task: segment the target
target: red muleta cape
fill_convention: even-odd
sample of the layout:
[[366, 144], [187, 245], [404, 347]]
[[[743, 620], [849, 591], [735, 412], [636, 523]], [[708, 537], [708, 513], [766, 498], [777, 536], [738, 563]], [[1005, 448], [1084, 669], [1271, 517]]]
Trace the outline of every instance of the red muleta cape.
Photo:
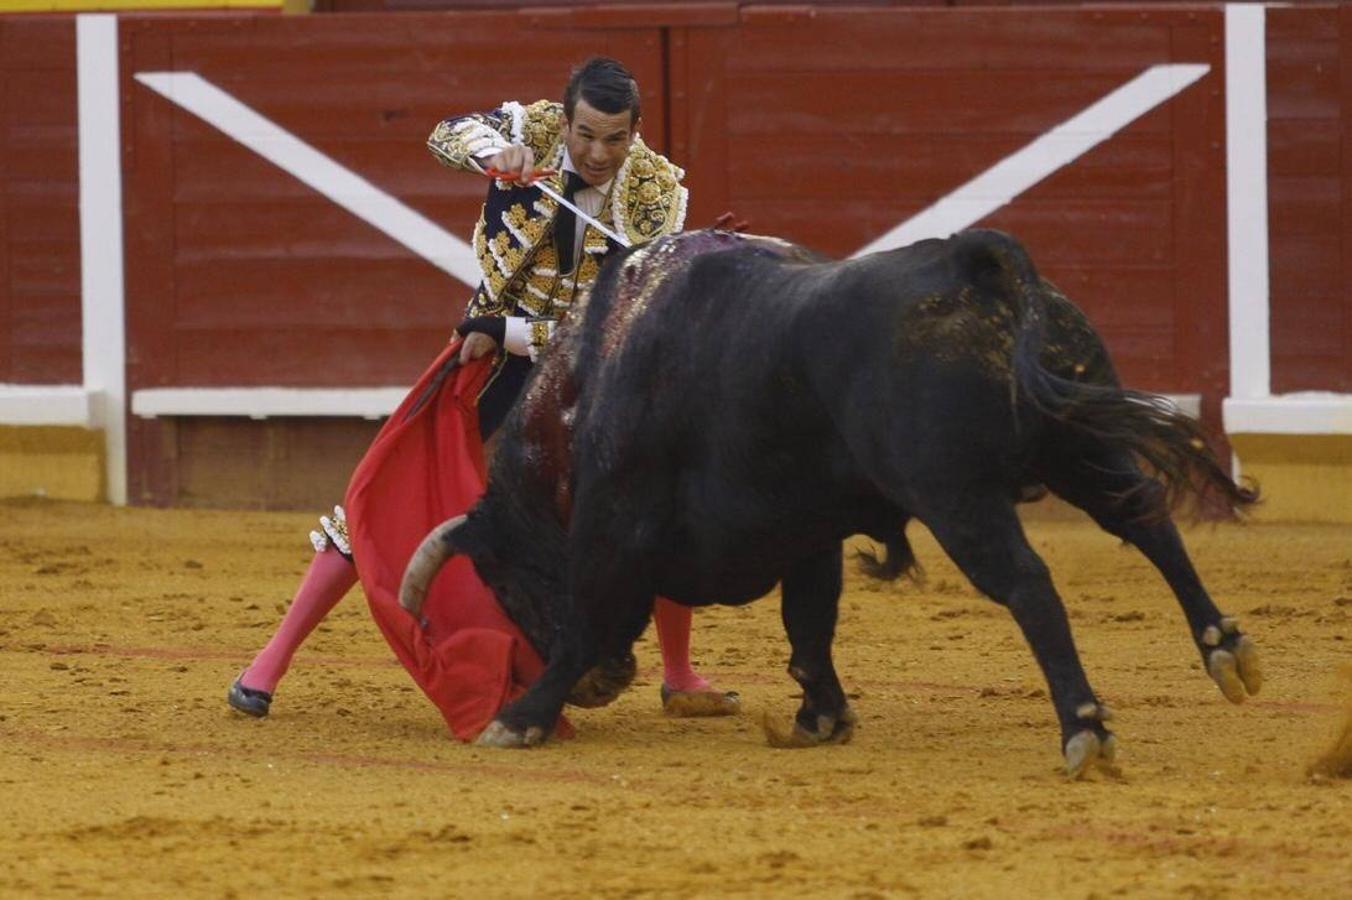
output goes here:
[[[464, 366], [456, 366], [461, 340], [455, 340], [437, 357], [384, 425], [352, 475], [345, 500], [352, 552], [372, 617], [403, 666], [440, 712], [457, 739], [472, 741], [504, 705], [519, 696], [543, 671], [543, 662], [519, 628], [501, 610], [492, 591], [480, 581], [467, 557], [454, 557], [430, 584], [421, 623], [398, 605], [398, 593], [406, 564], [427, 533], [445, 520], [467, 511], [484, 491], [486, 476], [475, 400], [491, 374], [490, 356]], [[555, 734], [565, 738], [572, 730], [561, 717]]]

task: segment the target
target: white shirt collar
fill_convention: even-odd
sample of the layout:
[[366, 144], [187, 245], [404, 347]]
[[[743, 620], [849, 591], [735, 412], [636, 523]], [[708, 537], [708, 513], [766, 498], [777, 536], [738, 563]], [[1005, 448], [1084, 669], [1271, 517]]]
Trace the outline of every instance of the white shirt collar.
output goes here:
[[[562, 164], [562, 170], [565, 174], [569, 172], [580, 175], [572, 162], [570, 155], [565, 145]], [[598, 186], [588, 184], [578, 190], [594, 190], [602, 194], [607, 193], [614, 179], [613, 177], [606, 182]]]

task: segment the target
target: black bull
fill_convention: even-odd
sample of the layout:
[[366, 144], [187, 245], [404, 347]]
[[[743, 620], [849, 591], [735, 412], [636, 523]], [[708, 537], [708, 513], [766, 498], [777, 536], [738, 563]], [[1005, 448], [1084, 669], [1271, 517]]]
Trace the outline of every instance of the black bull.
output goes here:
[[1234, 510], [1254, 501], [1255, 493], [1234, 483], [1207, 450], [1195, 424], [1159, 397], [1122, 389], [1101, 341], [1080, 311], [1038, 275], [1020, 243], [998, 232], [977, 230], [844, 262], [826, 261], [782, 241], [706, 230], [660, 239], [608, 262], [590, 296], [556, 337], [506, 426], [480, 503], [431, 533], [410, 564], [400, 602], [416, 614], [430, 576], [452, 554], [465, 553], [548, 664], [543, 676], [484, 731], [481, 743], [530, 746], [547, 738], [566, 701], [593, 706], [612, 700], [633, 676], [632, 645], [646, 627], [656, 594], [690, 605], [747, 603], [782, 585], [782, 617], [791, 647], [789, 672], [804, 690], [790, 743], [847, 741], [855, 723], [830, 655], [842, 582], [842, 540], [860, 532], [886, 545], [886, 558], [865, 560], [873, 574], [895, 578], [915, 563], [903, 530], [911, 518], [920, 520], [978, 589], [1011, 611], [1048, 681], [1070, 772], [1111, 759], [1116, 744], [1076, 652], [1063, 606], [1044, 563], [1025, 538], [1014, 504], [1046, 487], [1143, 552], [1174, 590], [1208, 671], [1232, 702], [1258, 690], [1261, 678], [1254, 644], [1212, 604], [1168, 515], [1180, 499], [1201, 499]]

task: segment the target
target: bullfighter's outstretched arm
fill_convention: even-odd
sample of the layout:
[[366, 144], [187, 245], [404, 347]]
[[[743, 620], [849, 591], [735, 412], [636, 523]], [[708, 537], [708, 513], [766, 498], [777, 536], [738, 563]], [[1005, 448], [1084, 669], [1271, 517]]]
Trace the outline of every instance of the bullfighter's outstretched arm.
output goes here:
[[492, 111], [467, 114], [442, 120], [433, 130], [427, 141], [429, 150], [444, 165], [465, 171], [479, 172], [484, 164], [502, 154], [507, 153], [511, 161], [499, 168], [511, 168], [511, 163], [523, 159], [527, 168], [535, 161], [551, 157], [560, 137], [562, 125], [562, 105], [555, 102], [541, 100], [527, 106], [514, 101], [508, 101]]

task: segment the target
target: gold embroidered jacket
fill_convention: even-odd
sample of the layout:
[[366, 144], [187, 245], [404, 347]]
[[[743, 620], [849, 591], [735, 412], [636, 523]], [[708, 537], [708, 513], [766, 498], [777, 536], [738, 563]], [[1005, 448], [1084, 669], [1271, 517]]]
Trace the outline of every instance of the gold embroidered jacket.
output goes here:
[[[581, 258], [572, 273], [560, 276], [552, 234], [558, 204], [536, 187], [498, 180], [492, 181], [472, 241], [484, 276], [470, 301], [466, 316], [513, 315], [556, 321], [565, 315], [580, 291], [585, 291], [595, 279], [603, 257], [617, 245], [591, 226], [584, 233]], [[537, 167], [554, 169], [561, 174], [549, 178], [550, 186], [561, 193], [564, 117], [562, 103], [541, 100], [527, 106], [511, 101], [492, 111], [448, 119], [438, 124], [428, 139], [429, 150], [446, 166], [476, 172], [475, 162], [484, 150], [520, 143], [532, 148]], [[597, 219], [636, 244], [682, 229], [688, 192], [680, 183], [685, 172], [636, 138], [610, 187], [610, 192]], [[542, 347], [552, 329], [552, 321], [543, 321], [531, 328], [532, 352]]]

